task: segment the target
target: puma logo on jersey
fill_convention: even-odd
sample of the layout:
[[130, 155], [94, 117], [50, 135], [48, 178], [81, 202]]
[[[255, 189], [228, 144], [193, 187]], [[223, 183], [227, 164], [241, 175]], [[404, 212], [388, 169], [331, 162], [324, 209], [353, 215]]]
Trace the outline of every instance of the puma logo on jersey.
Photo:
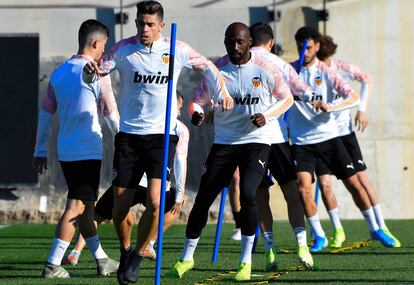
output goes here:
[[261, 81], [259, 77], [254, 77], [252, 80], [252, 85], [257, 88], [260, 87], [261, 83]]
[[265, 163], [267, 162], [263, 162], [259, 159], [258, 161], [260, 165], [261, 164], [262, 167], [265, 168]]
[[358, 163], [362, 165], [365, 165], [364, 161], [360, 160], [358, 160]]
[[134, 78], [134, 82], [137, 83], [156, 84], [164, 84], [168, 82], [168, 76], [165, 76], [161, 75], [161, 73], [159, 70], [158, 75], [142, 75], [137, 72], [135, 72]]
[[345, 166], [348, 168], [353, 169], [354, 169], [354, 167], [352, 163]]
[[251, 94], [247, 94], [247, 96], [243, 98], [241, 97], [235, 97], [234, 100], [235, 104], [238, 105], [251, 105], [258, 104], [259, 102], [259, 98], [257, 97], [252, 98]]
[[162, 60], [164, 64], [168, 64], [169, 62], [169, 54], [168, 53], [164, 53], [162, 56]]

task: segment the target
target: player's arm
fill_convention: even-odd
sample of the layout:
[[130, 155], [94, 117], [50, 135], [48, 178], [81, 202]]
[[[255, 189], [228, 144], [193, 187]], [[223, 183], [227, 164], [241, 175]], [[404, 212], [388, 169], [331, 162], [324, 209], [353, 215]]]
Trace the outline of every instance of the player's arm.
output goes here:
[[312, 96], [312, 92], [311, 88], [307, 85], [305, 83], [302, 79], [297, 73], [296, 71], [291, 64], [287, 64], [288, 68], [289, 68], [288, 72], [289, 76], [288, 80], [288, 84], [293, 96], [298, 98], [301, 100], [299, 101], [307, 102], [311, 102]]
[[203, 107], [207, 106], [211, 103], [210, 93], [207, 82], [206, 78], [203, 76], [198, 85], [188, 106], [188, 113], [191, 119], [192, 124], [196, 126], [200, 126], [205, 119], [205, 115]]
[[43, 169], [47, 169], [47, 150], [49, 137], [53, 114], [56, 112], [57, 106], [57, 102], [54, 90], [52, 84], [49, 82], [48, 88], [40, 110], [37, 132], [35, 151], [33, 157], [32, 164], [36, 171], [41, 174], [43, 173]]
[[187, 170], [187, 159], [189, 139], [189, 133], [188, 128], [181, 124], [182, 127], [179, 131], [179, 140], [177, 144], [176, 151], [174, 159], [174, 165], [173, 165], [176, 184], [176, 189], [175, 204], [171, 210], [172, 214], [176, 214], [180, 211], [184, 201], [185, 186]]
[[183, 64], [196, 70], [202, 71], [203, 75], [218, 95], [218, 100], [222, 106], [222, 110], [224, 111], [232, 109], [234, 104], [233, 100], [228, 91], [223, 77], [216, 66], [209, 60], [195, 51], [188, 45], [182, 42], [178, 42], [178, 46], [184, 50]]
[[108, 126], [111, 131], [112, 135], [115, 135], [119, 130], [119, 115], [116, 102], [112, 88], [110, 74], [100, 78], [99, 107], [100, 111], [104, 118]]

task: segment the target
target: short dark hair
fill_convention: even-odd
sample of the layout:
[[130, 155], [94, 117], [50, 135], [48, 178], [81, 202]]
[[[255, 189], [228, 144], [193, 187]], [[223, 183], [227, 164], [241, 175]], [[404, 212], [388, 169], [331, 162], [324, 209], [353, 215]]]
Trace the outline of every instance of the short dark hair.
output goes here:
[[252, 37], [252, 47], [259, 46], [268, 43], [269, 41], [274, 39], [274, 36], [273, 31], [269, 24], [263, 22], [259, 22], [254, 24], [249, 28], [251, 37]]
[[295, 39], [297, 43], [302, 43], [305, 41], [303, 40], [312, 39], [315, 43], [319, 43], [320, 41], [321, 36], [318, 31], [317, 32], [314, 28], [307, 26], [306, 26], [299, 28], [295, 35]]
[[327, 35], [323, 36], [322, 35], [320, 42], [320, 48], [318, 52], [317, 53], [317, 57], [321, 60], [323, 60], [335, 54], [338, 45], [334, 42], [333, 38]]
[[163, 7], [158, 1], [152, 0], [146, 0], [144, 1], [139, 2], [136, 4], [137, 10], [137, 19], [139, 15], [149, 14], [152, 15], [156, 14], [159, 18], [162, 22], [163, 21], [164, 15], [164, 11]]
[[78, 41], [80, 50], [81, 49], [85, 47], [87, 43], [89, 37], [94, 33], [99, 33], [108, 37], [109, 37], [110, 33], [109, 29], [103, 24], [100, 22], [94, 19], [88, 19], [82, 23], [79, 29], [78, 36]]

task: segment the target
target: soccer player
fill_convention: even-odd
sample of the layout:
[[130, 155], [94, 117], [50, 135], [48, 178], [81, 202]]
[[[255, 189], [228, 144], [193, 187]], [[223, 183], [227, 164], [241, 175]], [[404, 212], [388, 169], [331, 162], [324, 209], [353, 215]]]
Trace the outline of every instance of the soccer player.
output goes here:
[[[359, 98], [345, 81], [325, 64], [317, 59], [316, 55], [320, 45], [320, 34], [311, 27], [301, 27], [295, 35], [295, 39], [299, 53], [305, 40], [308, 42], [305, 53], [304, 66], [301, 67], [299, 75], [307, 85], [311, 87], [314, 94], [314, 99], [312, 103], [296, 101], [288, 116], [288, 125], [293, 146], [293, 153], [299, 185], [299, 191], [304, 202], [305, 213], [316, 235], [315, 239], [310, 251], [315, 252], [322, 251], [327, 245], [327, 239], [321, 225], [317, 212], [317, 208], [311, 193], [313, 176], [318, 160], [322, 160], [337, 178], [342, 180], [352, 196], [355, 203], [362, 213], [370, 230], [380, 241], [385, 246], [391, 247], [395, 245], [395, 241], [387, 234], [379, 228], [374, 215], [371, 203], [356, 174], [352, 159], [346, 149], [342, 140], [338, 137], [339, 133], [335, 118], [331, 113], [355, 106]], [[305, 117], [314, 109], [318, 113], [311, 118]], [[335, 95], [333, 90], [337, 90], [337, 95], [344, 99], [340, 101], [335, 100]], [[305, 114], [302, 110], [310, 110]], [[298, 64], [294, 61], [293, 65]]]
[[241, 239], [240, 217], [240, 211], [241, 207], [240, 202], [240, 176], [238, 168], [237, 168], [233, 175], [232, 181], [229, 186], [229, 199], [232, 211], [234, 222], [235, 220], [235, 228], [230, 238], [231, 239], [236, 241], [240, 241]]
[[[308, 267], [313, 267], [313, 260], [307, 245], [306, 232], [303, 207], [297, 187], [296, 180], [297, 178], [295, 168], [291, 159], [291, 148], [288, 139], [287, 126], [282, 116], [266, 125], [268, 131], [267, 135], [270, 139], [272, 144], [268, 164], [268, 168], [273, 177], [277, 180], [287, 203], [289, 220], [296, 238], [298, 247], [298, 262]], [[309, 87], [305, 85], [291, 65], [270, 52], [274, 44], [274, 37], [273, 31], [269, 25], [265, 23], [256, 23], [250, 27], [250, 32], [252, 39], [252, 46], [251, 51], [259, 53], [270, 62], [274, 63], [283, 75], [293, 95], [297, 97], [310, 98], [312, 95]], [[273, 223], [272, 213], [269, 204], [269, 192], [264, 179], [257, 191], [257, 199], [259, 219], [266, 256], [265, 271], [270, 271], [277, 268], [276, 251], [274, 247], [272, 227]]]
[[[164, 11], [162, 6], [159, 2], [152, 0], [137, 2], [137, 17], [135, 21], [138, 34], [117, 43], [103, 58], [104, 62], [101, 66], [104, 74], [116, 69], [120, 72], [121, 85], [120, 98], [120, 130], [115, 139], [114, 166], [113, 172], [115, 177], [113, 181], [114, 191], [113, 221], [121, 243], [128, 234], [127, 217], [136, 186], [145, 172], [149, 180], [147, 195], [146, 208], [139, 222], [135, 249], [126, 248], [121, 244], [120, 266], [117, 275], [119, 283], [136, 282], [138, 278], [139, 267], [146, 248], [157, 229], [163, 160], [163, 154], [166, 102], [168, 75], [170, 39], [162, 36], [161, 32], [165, 25], [163, 21]], [[214, 64], [196, 52], [187, 44], [177, 40], [174, 69], [174, 81], [173, 92], [175, 92], [178, 77], [182, 68], [187, 67], [202, 71], [220, 95], [223, 110], [232, 109], [233, 102], [227, 91], [224, 81]], [[177, 111], [177, 101], [174, 95], [172, 99], [170, 139], [168, 167], [170, 170], [178, 138], [175, 134]]]
[[[366, 192], [371, 203], [378, 226], [396, 241], [394, 247], [400, 247], [401, 243], [391, 234], [386, 225], [383, 216], [379, 200], [365, 171], [367, 167], [363, 159], [359, 144], [352, 126], [352, 120], [350, 110], [346, 110], [333, 113], [339, 130], [339, 135], [351, 157], [356, 171], [357, 177], [362, 186]], [[355, 126], [362, 131], [368, 126], [368, 119], [366, 114], [371, 86], [371, 77], [352, 64], [331, 57], [336, 53], [337, 45], [330, 36], [321, 36], [320, 48], [317, 54], [318, 58], [326, 64], [343, 78], [347, 82], [356, 81], [361, 82], [360, 101], [355, 119]], [[323, 201], [333, 224], [334, 230], [333, 239], [329, 245], [334, 248], [341, 247], [346, 238], [345, 233], [340, 220], [337, 204], [332, 188], [331, 173], [328, 168], [323, 165], [323, 161], [318, 161], [316, 169], [316, 173], [318, 177]]]
[[[192, 269], [194, 265], [193, 255], [203, 229], [207, 222], [208, 210], [223, 187], [228, 185], [238, 165], [240, 176], [240, 195], [241, 209], [240, 213], [242, 250], [237, 273], [234, 277], [236, 281], [250, 280], [252, 259], [251, 254], [257, 223], [256, 190], [265, 172], [270, 146], [270, 141], [265, 134], [267, 130], [264, 126], [284, 113], [293, 104], [293, 98], [289, 89], [282, 76], [271, 62], [267, 61], [265, 57], [249, 51], [251, 39], [248, 27], [244, 24], [236, 22], [232, 24], [226, 29], [224, 43], [228, 54], [215, 62], [224, 77], [229, 91], [235, 102], [233, 111], [225, 113], [217, 110], [220, 105], [217, 99], [217, 95], [212, 85], [205, 85], [206, 81], [202, 81], [202, 88], [198, 91], [200, 95], [193, 98], [195, 102], [205, 102], [212, 98], [216, 109], [214, 113], [215, 139], [205, 165], [205, 169], [194, 205], [191, 211], [186, 229], [185, 246], [180, 259], [166, 275], [180, 279], [184, 273]], [[195, 111], [191, 121], [197, 125], [201, 124], [204, 117], [200, 106], [193, 102]]]
[[[108, 78], [96, 81], [87, 85], [83, 80], [83, 67], [90, 61], [98, 60], [104, 50], [109, 34], [108, 28], [96, 20], [87, 20], [81, 24], [78, 37], [79, 45], [78, 53], [65, 62], [52, 73], [45, 98], [40, 111], [35, 151], [33, 159], [33, 166], [41, 175], [47, 167], [47, 149], [50, 129], [52, 121], [52, 115], [56, 113], [59, 121], [57, 144], [57, 154], [69, 189], [65, 209], [56, 228], [55, 238], [46, 264], [42, 273], [43, 278], [70, 278], [69, 274], [61, 265], [61, 261], [78, 225], [92, 254], [96, 261], [98, 274], [106, 276], [118, 269], [118, 262], [110, 259], [102, 249], [93, 220], [93, 211], [98, 192], [102, 154], [102, 134], [98, 119], [98, 108], [99, 100], [103, 101], [106, 112], [110, 114], [116, 114], [116, 107], [109, 81], [105, 82]], [[113, 120], [113, 125], [117, 126], [117, 120]]]
[[[185, 183], [186, 179], [187, 165], [187, 158], [189, 138], [189, 130], [181, 121], [177, 120], [177, 135], [179, 138], [174, 159], [174, 165], [173, 169], [175, 180], [175, 187], [171, 187], [169, 182], [166, 192], [166, 201], [164, 227], [165, 232], [178, 217], [182, 206], [184, 202]], [[102, 196], [98, 201], [95, 207], [95, 222], [99, 224], [106, 220], [112, 220], [112, 211], [114, 198], [112, 185]], [[146, 205], [147, 185], [146, 177], [143, 177], [135, 191], [131, 207], [138, 204]], [[85, 241], [80, 233], [77, 243], [74, 248], [64, 261], [67, 264], [77, 265], [81, 253], [85, 245]], [[134, 224], [134, 219], [133, 215], [130, 211], [127, 216], [127, 222], [129, 229], [129, 235], [124, 237], [123, 246], [127, 248], [130, 246], [130, 239], [132, 228]], [[145, 251], [145, 256], [153, 260], [157, 258], [153, 247], [156, 237], [155, 233]], [[183, 95], [177, 91], [177, 99], [178, 115], [183, 105]]]

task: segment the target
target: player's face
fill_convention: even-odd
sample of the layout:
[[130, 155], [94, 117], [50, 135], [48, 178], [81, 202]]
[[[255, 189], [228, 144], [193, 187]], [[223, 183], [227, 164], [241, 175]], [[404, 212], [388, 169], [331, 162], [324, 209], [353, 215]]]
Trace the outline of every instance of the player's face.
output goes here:
[[[310, 39], [308, 39], [307, 42], [307, 47], [305, 53], [304, 60], [304, 64], [307, 65], [311, 64], [315, 61], [317, 52], [319, 51], [320, 43], [315, 43], [314, 40]], [[297, 47], [299, 55], [300, 55], [302, 48], [303, 43], [297, 43]]]
[[102, 37], [97, 40], [96, 51], [96, 56], [95, 60], [99, 60], [101, 57], [105, 49], [105, 48], [108, 38], [107, 36], [103, 37]]
[[251, 44], [251, 39], [249, 35], [243, 30], [235, 34], [229, 35], [225, 37], [224, 43], [231, 62], [235, 64], [240, 64], [244, 63], [248, 61], [250, 56], [249, 53], [249, 48]]
[[137, 35], [140, 43], [146, 46], [150, 46], [154, 41], [159, 39], [160, 33], [165, 25], [155, 13], [154, 15], [148, 14], [140, 14], [135, 21], [137, 29]]

